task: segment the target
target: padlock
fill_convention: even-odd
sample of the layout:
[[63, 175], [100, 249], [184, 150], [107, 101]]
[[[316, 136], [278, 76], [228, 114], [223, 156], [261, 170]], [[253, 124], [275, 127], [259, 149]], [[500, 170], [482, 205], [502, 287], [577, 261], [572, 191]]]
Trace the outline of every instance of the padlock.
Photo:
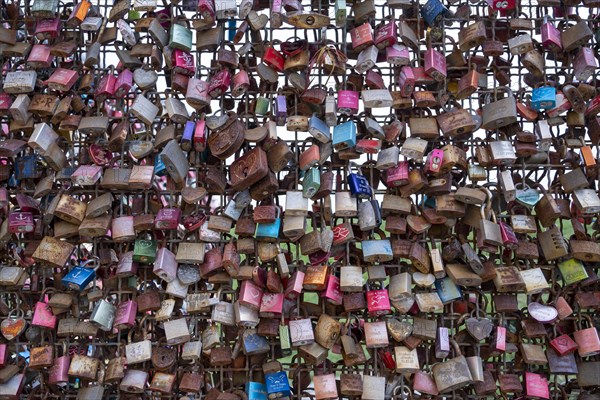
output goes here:
[[91, 259], [81, 264], [76, 266], [72, 269], [63, 277], [61, 281], [64, 286], [75, 290], [82, 291], [94, 280], [96, 275], [96, 271], [99, 267], [99, 262], [95, 259]]
[[425, 21], [429, 26], [433, 26], [437, 24], [444, 16], [448, 15], [448, 9], [438, 0], [428, 0], [422, 7], [420, 11], [421, 15]]
[[534, 88], [532, 93], [531, 104], [533, 108], [539, 111], [542, 110], [551, 109], [556, 106], [556, 88], [549, 86], [540, 87]]

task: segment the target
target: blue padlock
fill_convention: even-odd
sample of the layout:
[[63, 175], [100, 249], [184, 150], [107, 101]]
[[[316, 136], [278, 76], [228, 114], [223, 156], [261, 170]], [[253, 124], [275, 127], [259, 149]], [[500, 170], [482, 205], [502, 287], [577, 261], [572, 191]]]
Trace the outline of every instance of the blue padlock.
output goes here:
[[309, 127], [308, 132], [320, 142], [322, 143], [326, 143], [330, 141], [331, 137], [330, 127], [313, 113], [309, 121]]
[[[64, 286], [74, 290], [82, 291], [93, 281], [96, 275], [96, 271], [100, 265], [96, 261], [96, 259], [92, 259], [87, 261], [80, 265], [76, 266], [72, 269], [63, 277], [61, 281]], [[93, 262], [92, 268], [86, 266]]]
[[423, 207], [436, 209], [436, 197], [432, 196], [431, 197], [425, 196], [423, 196], [423, 203], [422, 201]]
[[269, 351], [270, 348], [266, 338], [256, 333], [252, 333], [243, 335], [243, 345], [244, 353], [249, 356], [256, 354], [263, 354]]
[[447, 304], [455, 300], [462, 298], [462, 294], [459, 287], [455, 283], [450, 277], [446, 277], [441, 279], [436, 279], [435, 284], [436, 290], [443, 304]]
[[155, 176], [166, 176], [167, 174], [167, 170], [158, 153], [157, 153], [155, 157], [154, 164], [154, 172]]
[[372, 189], [368, 181], [362, 174], [358, 173], [350, 173], [347, 180], [352, 196], [362, 199], [370, 199], [373, 193]]
[[192, 149], [192, 145], [193, 137], [195, 129], [195, 121], [186, 121], [183, 133], [180, 142], [180, 146], [182, 150], [188, 152]]
[[267, 392], [266, 385], [262, 383], [256, 382], [247, 382], [245, 386], [245, 391], [248, 397], [248, 400], [267, 400]]
[[280, 210], [281, 209], [277, 208], [277, 216], [274, 222], [268, 223], [258, 223], [256, 229], [255, 236], [258, 240], [269, 241], [273, 241], [278, 239], [281, 226]]
[[335, 150], [338, 151], [344, 150], [355, 146], [356, 142], [357, 129], [354, 121], [348, 121], [334, 127], [333, 132], [333, 139], [332, 143]]
[[273, 398], [290, 397], [290, 388], [288, 378], [285, 372], [279, 371], [280, 372], [271, 373], [265, 375], [266, 387], [269, 398]]
[[391, 240], [383, 238], [372, 240], [364, 240], [361, 242], [363, 255], [363, 259], [368, 262], [382, 262], [391, 261], [393, 258], [393, 253], [391, 244]]
[[535, 110], [539, 111], [541, 110], [552, 109], [556, 107], [556, 89], [551, 86], [544, 86], [542, 87], [534, 88], [532, 92], [531, 105]]
[[442, 18], [449, 10], [438, 0], [428, 0], [425, 5], [421, 9], [421, 14], [426, 23], [430, 26], [432, 26]]
[[38, 178], [41, 174], [41, 170], [37, 166], [37, 155], [26, 155], [28, 156], [17, 157], [14, 163], [15, 173], [15, 177], [17, 180], [26, 179], [33, 179]]

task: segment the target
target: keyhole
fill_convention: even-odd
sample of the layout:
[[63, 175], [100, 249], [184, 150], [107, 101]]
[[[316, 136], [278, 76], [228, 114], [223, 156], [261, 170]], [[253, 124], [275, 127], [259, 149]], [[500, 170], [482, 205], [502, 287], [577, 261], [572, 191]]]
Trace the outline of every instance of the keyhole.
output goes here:
[[248, 167], [245, 167], [242, 172], [245, 178], [246, 176], [247, 178], [249, 169]]

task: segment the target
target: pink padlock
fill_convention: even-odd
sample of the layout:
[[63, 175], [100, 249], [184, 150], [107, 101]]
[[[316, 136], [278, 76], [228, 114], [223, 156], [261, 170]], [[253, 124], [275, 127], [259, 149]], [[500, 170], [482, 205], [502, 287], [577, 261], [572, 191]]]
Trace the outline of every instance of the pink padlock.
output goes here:
[[232, 95], [235, 97], [239, 97], [247, 91], [250, 85], [249, 76], [246, 70], [241, 69], [234, 75], [233, 80]]
[[231, 72], [226, 69], [222, 69], [210, 79], [208, 90], [209, 95], [213, 98], [215, 98], [221, 95], [226, 92], [229, 88], [231, 83]]
[[588, 106], [585, 112], [585, 116], [588, 118], [592, 117], [600, 113], [600, 95], [596, 95], [591, 101], [588, 105]]
[[204, 256], [204, 261], [199, 267], [200, 272], [202, 277], [207, 277], [216, 273], [221, 270], [223, 270], [221, 249], [217, 248], [213, 248], [206, 252]]
[[63, 342], [62, 356], [55, 358], [52, 366], [49, 370], [48, 383], [55, 385], [61, 383], [65, 383], [69, 381], [68, 371], [70, 364], [70, 358], [68, 350], [67, 343]]
[[116, 315], [113, 324], [113, 329], [121, 330], [126, 329], [134, 327], [136, 323], [137, 302], [132, 300], [126, 300], [119, 303], [117, 308]]
[[386, 48], [393, 45], [397, 43], [397, 26], [395, 20], [392, 18], [386, 21], [383, 21], [376, 27], [375, 32], [374, 43], [377, 48], [382, 49]]
[[343, 294], [340, 289], [340, 278], [334, 275], [330, 274], [328, 277], [328, 279], [325, 290], [321, 292], [321, 297], [326, 299], [326, 301], [332, 304], [337, 305], [342, 305], [343, 299]]
[[385, 315], [391, 313], [391, 307], [389, 298], [389, 294], [387, 289], [381, 289], [369, 290], [369, 287], [366, 293], [366, 295], [368, 312], [370, 316], [374, 316]]
[[[357, 113], [359, 106], [359, 93], [355, 90], [350, 90], [344, 89], [338, 91], [338, 95], [337, 108], [340, 113], [347, 115], [352, 115]], [[348, 85], [354, 87], [350, 82], [345, 85]]]
[[412, 67], [408, 66], [402, 66], [401, 70], [399, 75], [398, 84], [401, 90], [400, 91], [401, 96], [406, 97], [410, 97], [413, 93], [416, 82], [415, 76]]
[[127, 241], [134, 240], [136, 233], [134, 227], [134, 216], [122, 216], [113, 218], [111, 224], [111, 235], [113, 240], [119, 242], [123, 242]]
[[204, 119], [196, 121], [195, 126], [193, 139], [194, 149], [197, 152], [201, 152], [205, 151], [206, 147], [207, 135], [207, 131], [206, 124]]
[[35, 224], [33, 219], [33, 215], [31, 212], [15, 211], [11, 211], [8, 217], [8, 231], [12, 233], [26, 233], [34, 231]]
[[545, 16], [541, 28], [542, 46], [547, 49], [553, 52], [558, 52], [562, 51], [562, 44], [561, 33], [553, 24], [548, 21], [548, 16]]
[[174, 72], [183, 74], [187, 76], [194, 76], [195, 72], [195, 65], [194, 58], [192, 54], [187, 52], [180, 49], [174, 49], [171, 56], [172, 63]]
[[387, 186], [397, 187], [402, 186], [408, 184], [408, 180], [409, 172], [408, 168], [409, 164], [407, 161], [400, 161], [397, 166], [390, 168], [385, 171], [386, 178], [386, 182]]
[[11, 104], [12, 104], [12, 100], [11, 96], [7, 93], [2, 92], [1, 94], [0, 92], [0, 115], [7, 115], [9, 111]]
[[31, 325], [49, 329], [56, 329], [57, 318], [52, 312], [52, 310], [48, 304], [44, 301], [38, 301], [35, 306], [32, 320]]
[[445, 79], [447, 74], [446, 69], [446, 59], [444, 54], [432, 48], [428, 48], [425, 52], [424, 59], [424, 66], [425, 72], [435, 80], [442, 83]]
[[114, 87], [114, 93], [117, 98], [121, 98], [125, 96], [130, 90], [133, 85], [133, 73], [129, 69], [125, 68], [119, 74], [115, 82]]
[[163, 247], [157, 251], [156, 258], [154, 262], [153, 273], [168, 283], [173, 281], [178, 277], [176, 276], [178, 264], [176, 260], [175, 254], [168, 249]]
[[286, 286], [285, 291], [285, 295], [286, 299], [291, 300], [295, 300], [301, 295], [303, 287], [303, 283], [305, 274], [302, 271], [296, 270], [289, 279]]
[[356, 27], [350, 32], [351, 36], [352, 44], [353, 49], [358, 52], [362, 51], [366, 47], [373, 45], [374, 39], [372, 30], [371, 25], [367, 22], [366, 22]]
[[64, 92], [70, 91], [73, 86], [77, 81], [79, 77], [78, 71], [70, 69], [62, 68], [57, 68], [46, 82], [48, 87], [53, 90]]
[[206, 81], [199, 79], [191, 77], [189, 78], [186, 92], [186, 102], [192, 107], [199, 109], [205, 106], [210, 104], [211, 98], [208, 93], [209, 85]]
[[27, 59], [27, 64], [36, 69], [41, 68], [49, 68], [55, 56], [52, 56], [50, 51], [51, 49], [50, 45], [40, 44], [34, 44], [31, 49], [29, 55]]
[[54, 39], [58, 37], [60, 30], [61, 26], [61, 22], [60, 17], [50, 19], [45, 19], [37, 21], [35, 28], [35, 34], [38, 40]]
[[115, 275], [120, 278], [129, 277], [133, 276], [137, 274], [138, 267], [138, 263], [133, 261], [133, 251], [129, 251], [122, 254], [119, 259], [116, 270]]
[[197, 8], [202, 18], [207, 24], [209, 27], [213, 25], [216, 20], [216, 13], [213, 0], [199, 0]]
[[164, 230], [177, 230], [181, 216], [181, 209], [172, 207], [173, 208], [163, 208], [159, 210], [155, 218], [154, 225], [155, 229]]
[[402, 44], [397, 43], [386, 48], [386, 59], [389, 64], [398, 65], [406, 65], [410, 64], [410, 54], [408, 48]]
[[262, 318], [280, 318], [283, 310], [284, 294], [282, 293], [264, 293], [262, 297], [259, 312], [259, 316]]
[[0, 208], [3, 208], [7, 206], [8, 204], [9, 198], [8, 191], [5, 186], [1, 187], [0, 188]]
[[433, 149], [428, 155], [425, 166], [425, 173], [434, 174], [434, 175], [440, 173], [442, 165], [443, 158], [444, 154], [442, 149]]
[[250, 309], [258, 311], [260, 308], [262, 299], [264, 292], [260, 287], [250, 280], [244, 280], [241, 284], [239, 299], [241, 305], [243, 305]]
[[598, 63], [592, 49], [588, 47], [581, 47], [578, 52], [573, 62], [573, 69], [574, 75], [577, 80], [584, 81], [593, 75], [595, 71], [598, 67]]
[[546, 377], [540, 374], [529, 372], [525, 372], [525, 384], [526, 394], [528, 398], [547, 399], [550, 397], [548, 381]]
[[414, 67], [413, 66], [412, 71], [415, 77], [416, 84], [419, 85], [429, 85], [435, 83], [435, 81], [431, 76], [427, 74], [424, 67]]
[[113, 97], [115, 89], [116, 79], [112, 72], [108, 72], [104, 75], [103, 75], [98, 84], [97, 88], [95, 92], [95, 99], [99, 102], [103, 102], [107, 98]]
[[5, 343], [1, 343], [0, 346], [0, 368], [4, 368], [7, 364], [8, 356], [8, 351], [7, 344]]

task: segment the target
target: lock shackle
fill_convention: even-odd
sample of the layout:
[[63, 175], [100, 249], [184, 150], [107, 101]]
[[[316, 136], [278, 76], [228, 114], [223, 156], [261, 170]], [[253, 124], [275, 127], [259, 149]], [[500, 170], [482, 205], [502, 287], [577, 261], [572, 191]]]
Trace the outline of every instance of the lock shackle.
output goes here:
[[395, 387], [392, 394], [392, 399], [395, 400], [403, 400], [406, 398], [410, 399], [408, 400], [413, 400], [413, 394], [411, 390], [408, 386], [404, 385], [404, 381], [402, 380], [401, 384]]
[[459, 345], [457, 341], [453, 338], [451, 338], [450, 341], [450, 343], [453, 348], [455, 353], [455, 357], [462, 356], [462, 353]]

